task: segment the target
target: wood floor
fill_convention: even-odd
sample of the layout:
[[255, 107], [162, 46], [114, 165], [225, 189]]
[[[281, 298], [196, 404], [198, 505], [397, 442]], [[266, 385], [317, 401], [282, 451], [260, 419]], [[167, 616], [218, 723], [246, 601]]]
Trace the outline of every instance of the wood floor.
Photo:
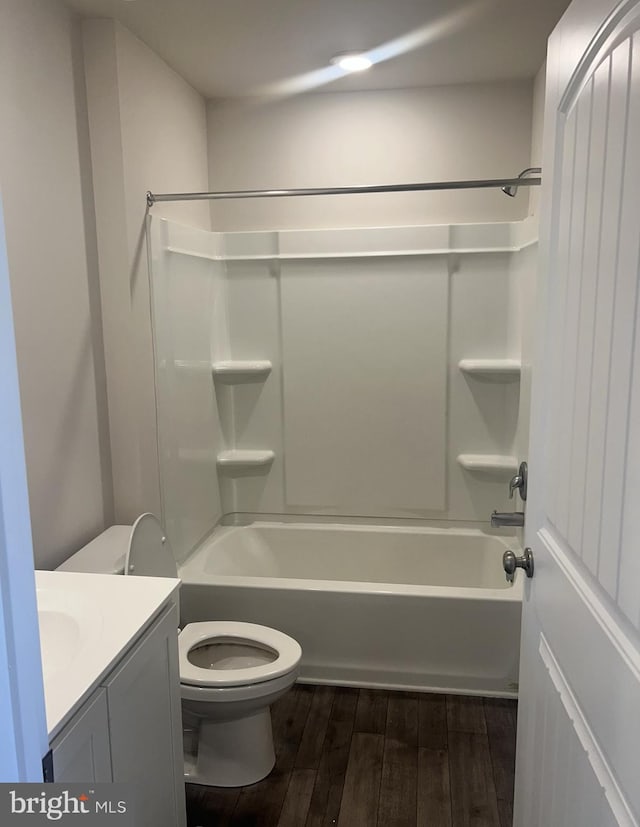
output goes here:
[[246, 788], [226, 789], [187, 785], [188, 827], [425, 827], [511, 827], [515, 752], [516, 701], [306, 685], [298, 685], [273, 706], [272, 717], [277, 763], [268, 779]]

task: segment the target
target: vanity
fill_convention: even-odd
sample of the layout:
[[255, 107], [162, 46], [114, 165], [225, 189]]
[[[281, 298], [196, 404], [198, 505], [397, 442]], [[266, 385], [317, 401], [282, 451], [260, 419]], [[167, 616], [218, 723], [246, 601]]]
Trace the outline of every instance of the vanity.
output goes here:
[[52, 760], [48, 762], [55, 782], [131, 782], [136, 792], [136, 823], [144, 827], [183, 827], [186, 823], [183, 766], [182, 727], [177, 638], [178, 622], [177, 597], [180, 581], [172, 578], [132, 577], [77, 573], [36, 571], [36, 581], [48, 734]]

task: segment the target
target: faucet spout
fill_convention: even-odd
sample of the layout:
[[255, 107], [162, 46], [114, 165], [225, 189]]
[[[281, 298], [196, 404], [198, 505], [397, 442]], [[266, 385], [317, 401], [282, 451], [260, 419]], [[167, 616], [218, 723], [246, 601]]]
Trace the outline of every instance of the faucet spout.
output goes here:
[[502, 513], [494, 511], [491, 516], [491, 527], [502, 527], [513, 526], [520, 527], [524, 526], [524, 512], [516, 512]]

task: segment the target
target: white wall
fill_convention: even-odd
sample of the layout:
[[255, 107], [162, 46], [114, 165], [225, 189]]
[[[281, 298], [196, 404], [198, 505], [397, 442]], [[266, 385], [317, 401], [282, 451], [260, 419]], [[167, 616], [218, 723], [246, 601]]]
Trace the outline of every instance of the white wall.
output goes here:
[[[528, 459], [532, 377], [532, 365], [535, 348], [535, 338], [537, 330], [537, 298], [538, 246], [536, 244], [521, 253], [514, 256], [511, 269], [511, 294], [515, 301], [510, 310], [511, 334], [517, 341], [522, 357], [522, 368], [518, 428], [516, 440], [516, 452], [521, 459]], [[542, 167], [542, 137], [543, 133], [546, 69], [543, 63], [534, 80], [532, 111], [532, 131], [530, 167]], [[539, 210], [540, 187], [531, 187], [529, 195], [529, 212], [536, 224]]]
[[[236, 475], [220, 474], [224, 512], [319, 514], [488, 522], [492, 509], [508, 509], [507, 485], [510, 473], [469, 473], [455, 460], [460, 453], [512, 455], [516, 446], [519, 383], [492, 381], [463, 374], [457, 365], [462, 358], [520, 358], [520, 329], [510, 310], [519, 307], [520, 271], [531, 259], [530, 248], [512, 253], [527, 238], [518, 224], [476, 226], [324, 232], [236, 234], [225, 235], [227, 254], [227, 340], [214, 346], [214, 359], [271, 360], [274, 369], [263, 382], [216, 388], [225, 448], [272, 449], [276, 455], [270, 470]], [[411, 290], [412, 308], [404, 323], [388, 311], [406, 298], [402, 291]], [[360, 467], [338, 469], [343, 456], [360, 455]], [[360, 277], [366, 272], [368, 295], [357, 294]], [[437, 450], [423, 434], [425, 427], [437, 436]], [[374, 341], [362, 348], [363, 331]], [[389, 299], [388, 286], [401, 294]], [[366, 305], [366, 319], [357, 315]], [[522, 240], [511, 239], [511, 230]], [[412, 451], [416, 461], [406, 460]]]
[[112, 520], [112, 499], [100, 316], [100, 305], [95, 256], [95, 236], [84, 102], [80, 30], [76, 19], [58, 0], [0, 0], [0, 179], [3, 192], [20, 383], [35, 561], [37, 568], [52, 568]]
[[[272, 103], [211, 102], [208, 106], [210, 189], [217, 190], [335, 186], [515, 176], [530, 163], [532, 86], [529, 81], [388, 91], [310, 94]], [[527, 216], [528, 199], [526, 189], [515, 199], [506, 198], [499, 190], [310, 198], [212, 203], [213, 228], [224, 230], [393, 226], [513, 220]]]
[[[394, 258], [384, 257], [280, 262], [278, 277], [282, 376], [283, 492], [287, 509], [325, 509], [342, 514], [410, 513], [419, 510], [442, 511], [446, 508], [447, 360], [449, 301], [449, 275], [446, 256]], [[242, 307], [237, 307], [233, 319], [240, 321]]]
[[[531, 146], [530, 167], [542, 167], [542, 144], [544, 121], [545, 87], [546, 79], [546, 63], [543, 63], [534, 80], [532, 108], [532, 131]], [[530, 194], [529, 215], [537, 215], [539, 205], [540, 187], [531, 187]]]
[[[203, 190], [208, 186], [205, 100], [154, 53], [124, 28], [112, 20], [88, 20], [83, 23], [96, 210], [114, 487], [116, 520], [130, 522], [143, 510], [160, 511], [153, 354], [145, 238], [145, 191]], [[169, 217], [197, 228], [209, 228], [209, 212], [206, 204], [166, 204], [154, 208], [154, 215]]]

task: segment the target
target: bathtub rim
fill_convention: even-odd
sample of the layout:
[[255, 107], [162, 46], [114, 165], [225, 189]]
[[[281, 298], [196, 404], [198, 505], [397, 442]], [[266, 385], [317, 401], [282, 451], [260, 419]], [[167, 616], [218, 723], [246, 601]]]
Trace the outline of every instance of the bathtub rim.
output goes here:
[[351, 581], [258, 577], [250, 577], [239, 575], [215, 575], [201, 572], [198, 579], [185, 575], [182, 566], [177, 573], [184, 586], [190, 587], [205, 586], [216, 586], [228, 588], [248, 588], [313, 592], [361, 594], [365, 595], [426, 597], [434, 599], [454, 599], [483, 601], [492, 600], [515, 602], [523, 602], [523, 573], [518, 571], [513, 585], [498, 589], [475, 587], [411, 585], [397, 583], [374, 583], [363, 581]]
[[174, 547], [174, 554], [177, 566], [182, 566], [205, 545], [211, 542], [214, 536], [227, 529], [248, 527], [258, 524], [286, 526], [290, 525], [319, 527], [324, 525], [362, 527], [413, 529], [432, 529], [437, 532], [476, 531], [487, 537], [494, 537], [512, 543], [514, 550], [522, 551], [522, 544], [519, 536], [509, 527], [492, 527], [490, 522], [478, 520], [445, 520], [423, 515], [419, 516], [394, 517], [382, 516], [342, 515], [326, 513], [311, 513], [304, 511], [294, 513], [272, 512], [242, 512], [230, 511], [221, 515], [215, 524], [206, 531], [195, 544], [185, 552], [179, 554]]
[[249, 588], [397, 596], [416, 596], [437, 599], [490, 600], [522, 602], [524, 573], [518, 569], [514, 583], [500, 588], [460, 586], [436, 586], [425, 584], [412, 584], [308, 578], [281, 578], [265, 576], [225, 575], [208, 573], [195, 565], [200, 557], [205, 557], [211, 548], [226, 537], [247, 528], [271, 528], [284, 530], [303, 529], [314, 531], [328, 531], [338, 527], [348, 533], [370, 528], [375, 529], [377, 533], [426, 534], [433, 536], [444, 534], [497, 539], [506, 549], [508, 545], [519, 553], [519, 543], [516, 537], [501, 535], [483, 530], [486, 524], [447, 525], [446, 529], [432, 524], [426, 525], [397, 525], [387, 522], [377, 525], [367, 522], [310, 522], [308, 516], [305, 522], [284, 520], [255, 520], [245, 524], [220, 525], [178, 565], [178, 575], [186, 586], [217, 586], [229, 588]]
[[191, 553], [211, 539], [212, 535], [224, 528], [241, 528], [259, 524], [286, 526], [291, 525], [315, 527], [335, 525], [333, 526], [360, 528], [373, 527], [378, 528], [431, 529], [437, 532], [477, 531], [488, 537], [494, 537], [519, 543], [515, 532], [505, 533], [511, 527], [492, 527], [490, 521], [440, 519], [436, 517], [422, 516], [391, 517], [379, 515], [343, 515], [324, 513], [226, 512], [213, 527], [190, 552]]

